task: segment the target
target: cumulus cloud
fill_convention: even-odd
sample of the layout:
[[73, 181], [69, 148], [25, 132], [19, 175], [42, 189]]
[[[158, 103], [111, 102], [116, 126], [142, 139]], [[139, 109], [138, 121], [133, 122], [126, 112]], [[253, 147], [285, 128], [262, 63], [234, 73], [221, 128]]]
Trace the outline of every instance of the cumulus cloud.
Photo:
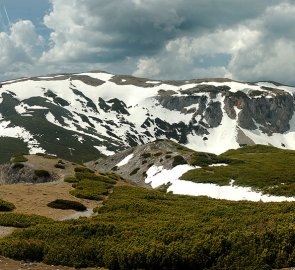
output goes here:
[[120, 0], [50, 0], [52, 8], [44, 17], [44, 24], [50, 31], [50, 36], [46, 42], [47, 46], [42, 47], [42, 39], [30, 21], [21, 21], [14, 24], [9, 32], [0, 34], [0, 71], [5, 67], [20, 73], [25, 70], [33, 74], [37, 70], [51, 73], [62, 71], [72, 72], [83, 70], [99, 69], [124, 74], [132, 73], [136, 76], [169, 79], [183, 79], [207, 77], [229, 77], [234, 79], [251, 81], [260, 80], [273, 80], [289, 83], [295, 83], [293, 76], [295, 69], [295, 31], [293, 26], [295, 22], [295, 3], [290, 0], [247, 0], [210, 0]]
[[[149, 76], [163, 78], [167, 78], [174, 76], [178, 79], [209, 77], [233, 77], [227, 66], [230, 59], [240, 51], [254, 44], [259, 40], [260, 34], [258, 31], [249, 29], [243, 25], [234, 29], [219, 29], [214, 32], [207, 34], [207, 33], [195, 38], [193, 37], [181, 37], [168, 42], [163, 51], [158, 55], [151, 58], [144, 58], [139, 60], [134, 75], [139, 76], [143, 76], [146, 74]], [[154, 73], [156, 69], [158, 72]]]
[[31, 21], [25, 20], [27, 21], [19, 21], [11, 25], [9, 33], [0, 32], [0, 72], [3, 74], [14, 74], [24, 70], [27, 70], [34, 66], [37, 58], [38, 58], [37, 48], [42, 45], [43, 38], [37, 34], [34, 26]]
[[[134, 75], [138, 75], [143, 76], [147, 74], [151, 76], [167, 78], [174, 74], [177, 78], [214, 77], [227, 77], [247, 81], [270, 80], [294, 84], [295, 80], [293, 75], [295, 71], [295, 31], [292, 26], [295, 22], [295, 5], [286, 2], [266, 8], [259, 17], [246, 20], [237, 24], [222, 28], [217, 28], [215, 31], [207, 32], [197, 35], [197, 37], [187, 36], [176, 38], [167, 42], [165, 48], [158, 54], [149, 58], [146, 57], [139, 59]], [[220, 57], [224, 60], [219, 62]]]
[[210, 1], [204, 0], [188, 0], [184, 1], [176, 0], [165, 0], [161, 1], [151, 0], [124, 0], [120, 1], [114, 0], [102, 1], [92, 0], [83, 1], [73, 0], [52, 0], [52, 11], [44, 19], [45, 25], [53, 30], [50, 38], [52, 46], [50, 50], [43, 55], [43, 61], [61, 61], [74, 62], [81, 61], [114, 62], [128, 57], [149, 56], [157, 53], [166, 46], [167, 42], [176, 38], [207, 33], [217, 28], [227, 27], [260, 15], [270, 3], [279, 2], [275, 0], [262, 0], [258, 2], [253, 0], [245, 1], [228, 0], [224, 1], [214, 0]]

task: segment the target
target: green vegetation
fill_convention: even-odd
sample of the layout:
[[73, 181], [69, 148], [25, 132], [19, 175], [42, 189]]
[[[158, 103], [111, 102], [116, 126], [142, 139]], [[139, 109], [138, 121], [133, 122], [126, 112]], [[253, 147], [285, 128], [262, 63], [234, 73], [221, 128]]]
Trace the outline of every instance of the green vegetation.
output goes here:
[[16, 213], [1, 213], [0, 216], [0, 226], [14, 227], [19, 228], [25, 228], [37, 225], [38, 224], [46, 224], [53, 223], [53, 220], [50, 219], [42, 216], [34, 215], [28, 215]]
[[[76, 136], [76, 131], [67, 130], [50, 122], [46, 121], [46, 116], [47, 110], [36, 110], [32, 111], [33, 118], [20, 115], [13, 109], [20, 104], [20, 101], [10, 93], [3, 93], [2, 97], [3, 99], [0, 105], [0, 112], [5, 119], [15, 126], [21, 126], [32, 134], [44, 134], [40, 137], [36, 137], [42, 149], [43, 149], [48, 153], [53, 153], [66, 160], [71, 160], [75, 162], [88, 161], [104, 156], [99, 151], [92, 146], [100, 144], [101, 140], [81, 135], [86, 138], [82, 143], [78, 142]], [[52, 103], [48, 103], [46, 97], [32, 97], [23, 101], [28, 107], [36, 105], [48, 108], [55, 118], [60, 124], [65, 126], [64, 117], [70, 117], [67, 109], [59, 105]], [[1, 152], [0, 162], [8, 161], [12, 154], [18, 152], [27, 152], [28, 150], [27, 144], [20, 139], [8, 138], [0, 138]], [[90, 129], [86, 131], [96, 135], [95, 130]], [[59, 104], [61, 104], [60, 100], [53, 99]], [[83, 127], [78, 127], [79, 131], [83, 131]], [[56, 134], [59, 134], [59, 141], [57, 141]], [[2, 156], [2, 147], [4, 151]], [[113, 141], [110, 137], [109, 141]]]
[[54, 165], [55, 168], [64, 169], [65, 169], [65, 165], [58, 163]]
[[9, 212], [14, 210], [15, 209], [15, 205], [14, 204], [1, 199], [0, 200], [0, 212]]
[[204, 159], [200, 160], [206, 165], [212, 162], [215, 163], [223, 162], [228, 163], [228, 166], [210, 167], [204, 167], [200, 169], [196, 169], [189, 171], [182, 176], [181, 179], [201, 183], [214, 183], [220, 185], [228, 185], [231, 179], [235, 180], [235, 184], [241, 186], [249, 186], [268, 194], [291, 196], [295, 196], [295, 151], [278, 149], [273, 147], [261, 145], [256, 145], [254, 146], [248, 146], [235, 150], [231, 150], [219, 156], [212, 158], [212, 155], [206, 154]]
[[179, 165], [187, 164], [187, 161], [180, 155], [175, 156], [173, 157], [173, 161], [172, 166], [175, 167]]
[[144, 153], [140, 155], [142, 156], [141, 157], [145, 159], [151, 157], [152, 156], [151, 153]]
[[101, 208], [97, 208], [98, 214], [91, 219], [83, 219], [60, 222], [40, 221], [39, 225], [15, 232], [10, 236], [0, 240], [0, 254], [6, 256], [19, 259], [32, 259], [50, 264], [80, 267], [105, 267], [109, 269], [225, 269], [233, 270], [238, 269], [277, 269], [293, 266], [295, 262], [295, 211], [295, 203], [232, 202], [199, 197], [179, 196], [146, 189], [125, 186], [115, 188], [114, 192]]
[[77, 167], [73, 170], [76, 172], [87, 173], [94, 173], [94, 171], [88, 168], [84, 167]]
[[153, 155], [156, 157], [161, 156], [163, 153], [162, 152], [158, 152]]
[[13, 156], [11, 161], [15, 163], [25, 162], [29, 160], [25, 157], [24, 156], [23, 154], [19, 153], [20, 154], [16, 154]]
[[53, 208], [66, 210], [64, 209], [70, 209], [78, 211], [85, 211], [87, 208], [82, 203], [75, 201], [61, 199], [57, 199], [47, 204], [47, 206]]
[[68, 181], [74, 181], [72, 186], [76, 189], [71, 191], [70, 190], [70, 194], [79, 198], [83, 198], [93, 200], [103, 200], [105, 195], [106, 196], [109, 194], [110, 188], [111, 190], [120, 178], [119, 176], [114, 173], [108, 173], [104, 175], [97, 175], [91, 170], [85, 167], [76, 167], [75, 170], [75, 179], [68, 179]]
[[169, 181], [167, 184], [162, 184], [161, 186], [157, 187], [157, 190], [164, 193], [167, 193], [168, 188], [172, 185]]
[[79, 181], [77, 178], [70, 176], [68, 176], [64, 178], [64, 182], [73, 183], [75, 183]]
[[0, 159], [0, 164], [8, 162], [13, 154], [14, 153], [28, 153], [29, 150], [26, 143], [24, 143], [21, 139], [8, 137], [0, 137], [1, 152]]
[[18, 170], [24, 168], [24, 164], [20, 163], [13, 163], [11, 167], [13, 169]]
[[[168, 141], [177, 148], [177, 151], [178, 149], [181, 153], [182, 154], [191, 153], [195, 151], [191, 149], [177, 143], [173, 141]], [[167, 153], [169, 153], [168, 151]]]
[[212, 164], [223, 163], [227, 164], [231, 163], [238, 162], [237, 160], [232, 160], [228, 158], [222, 156], [218, 156], [214, 154], [202, 152], [195, 152], [194, 154], [193, 152], [191, 159], [189, 163], [193, 166], [197, 166], [204, 167]]
[[44, 170], [35, 170], [34, 173], [37, 178], [48, 178], [50, 177], [50, 173], [48, 171]]
[[57, 159], [57, 156], [56, 155], [52, 155], [43, 153], [36, 153], [36, 155], [41, 156], [44, 158], [51, 159]]
[[113, 186], [113, 185], [103, 182], [89, 179], [83, 179], [78, 182], [73, 184], [73, 188], [74, 186], [75, 190], [70, 191], [70, 194], [78, 198], [81, 198], [93, 200], [102, 200], [104, 196], [108, 195], [109, 191]]
[[141, 169], [138, 167], [134, 169], [130, 174], [130, 176], [134, 175]]
[[113, 171], [117, 171], [118, 170], [118, 166], [114, 166], [114, 167], [110, 169]]

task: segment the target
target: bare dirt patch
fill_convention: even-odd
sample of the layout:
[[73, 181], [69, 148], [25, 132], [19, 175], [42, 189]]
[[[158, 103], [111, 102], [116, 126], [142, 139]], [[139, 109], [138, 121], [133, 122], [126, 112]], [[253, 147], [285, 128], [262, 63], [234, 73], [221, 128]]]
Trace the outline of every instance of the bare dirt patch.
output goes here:
[[15, 228], [0, 226], [0, 238], [2, 238], [12, 233], [15, 229]]
[[23, 183], [19, 184], [3, 185], [0, 186], [0, 197], [5, 200], [13, 203], [16, 207], [15, 212], [27, 214], [35, 214], [45, 216], [54, 219], [61, 219], [67, 216], [73, 215], [78, 212], [72, 210], [64, 210], [49, 208], [47, 205], [48, 203], [57, 199], [63, 199], [77, 201], [83, 204], [88, 208], [92, 209], [100, 205], [102, 203], [95, 201], [83, 199], [79, 199], [69, 194], [69, 192], [72, 188], [71, 184], [62, 181], [53, 182], [36, 184]]
[[74, 168], [78, 166], [80, 166], [68, 161], [62, 160], [61, 161], [64, 163], [64, 169], [56, 168], [55, 166], [60, 160], [60, 159], [56, 158], [46, 158], [41, 156], [35, 155], [26, 155], [25, 157], [29, 160], [23, 164], [25, 164], [35, 169], [42, 170], [46, 170], [50, 172], [52, 172], [57, 175], [62, 179], [66, 176], [74, 176]]

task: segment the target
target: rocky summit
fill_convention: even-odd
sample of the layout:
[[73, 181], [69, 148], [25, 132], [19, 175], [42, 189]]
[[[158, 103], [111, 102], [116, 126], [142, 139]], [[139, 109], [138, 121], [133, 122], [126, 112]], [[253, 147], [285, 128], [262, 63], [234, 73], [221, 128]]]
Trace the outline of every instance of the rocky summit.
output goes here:
[[122, 150], [159, 139], [169, 139], [187, 146], [195, 150], [219, 154], [229, 149], [237, 148], [243, 145], [264, 144], [289, 149], [295, 149], [294, 87], [287, 86], [271, 82], [246, 83], [223, 79], [213, 79], [178, 81], [170, 81], [152, 80], [123, 75], [114, 75], [103, 72], [90, 72], [73, 74], [58, 74], [0, 82], [0, 144], [1, 162], [7, 161], [12, 154], [21, 152], [54, 154], [70, 160], [84, 162], [106, 155], [110, 155]]

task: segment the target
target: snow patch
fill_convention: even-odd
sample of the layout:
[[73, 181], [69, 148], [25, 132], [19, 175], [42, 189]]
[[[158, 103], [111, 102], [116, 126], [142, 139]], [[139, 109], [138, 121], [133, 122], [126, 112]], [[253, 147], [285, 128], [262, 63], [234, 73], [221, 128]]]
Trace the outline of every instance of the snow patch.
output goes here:
[[85, 141], [83, 137], [76, 134], [72, 136], [74, 137], [81, 143], [83, 143]]
[[184, 165], [179, 165], [175, 167], [170, 170], [164, 169], [163, 166], [159, 166], [159, 167], [154, 165], [149, 168], [147, 172], [146, 171], [147, 176], [145, 180], [145, 183], [149, 184], [154, 188], [158, 187], [169, 182], [173, 184], [173, 182], [177, 180], [186, 172], [192, 169], [198, 168], [200, 167], [194, 167], [186, 164]]
[[209, 167], [215, 167], [224, 166], [228, 166], [228, 164], [224, 163], [218, 163], [214, 164], [210, 164]]
[[0, 137], [6, 137], [17, 138], [23, 140], [28, 145], [29, 151], [30, 154], [43, 153], [46, 151], [39, 146], [39, 142], [35, 139], [33, 139], [33, 137], [31, 133], [25, 129], [21, 127], [17, 126], [10, 126], [12, 122], [8, 121], [3, 121], [1, 122], [0, 123]]
[[115, 165], [119, 167], [120, 167], [124, 165], [128, 164], [129, 161], [133, 158], [134, 154], [131, 154], [127, 156], [117, 164]]
[[157, 81], [146, 81], [146, 83], [153, 84], [157, 84], [161, 82]]
[[98, 73], [79, 73], [76, 75], [85, 75], [91, 77], [95, 79], [97, 79], [105, 81], [109, 81], [114, 75], [108, 73], [100, 72]]
[[[237, 201], [244, 200], [253, 201], [274, 202], [291, 201], [295, 201], [295, 198], [291, 197], [277, 196], [273, 196], [265, 195], [259, 192], [252, 191], [251, 187], [245, 187], [235, 186], [233, 179], [229, 185], [224, 186], [220, 186], [215, 184], [197, 183], [192, 182], [179, 179], [184, 173], [192, 169], [201, 168], [188, 165], [178, 165], [170, 170], [164, 169], [163, 170], [163, 166], [153, 166], [149, 168], [145, 182], [149, 184], [154, 188], [158, 187], [164, 184], [171, 183], [171, 185], [167, 191], [176, 194], [196, 196], [207, 196], [212, 198], [230, 200]], [[216, 166], [218, 164], [212, 164]]]
[[108, 150], [106, 146], [94, 146], [94, 148], [95, 148], [105, 155], [108, 156], [114, 155], [116, 153], [113, 151]]

